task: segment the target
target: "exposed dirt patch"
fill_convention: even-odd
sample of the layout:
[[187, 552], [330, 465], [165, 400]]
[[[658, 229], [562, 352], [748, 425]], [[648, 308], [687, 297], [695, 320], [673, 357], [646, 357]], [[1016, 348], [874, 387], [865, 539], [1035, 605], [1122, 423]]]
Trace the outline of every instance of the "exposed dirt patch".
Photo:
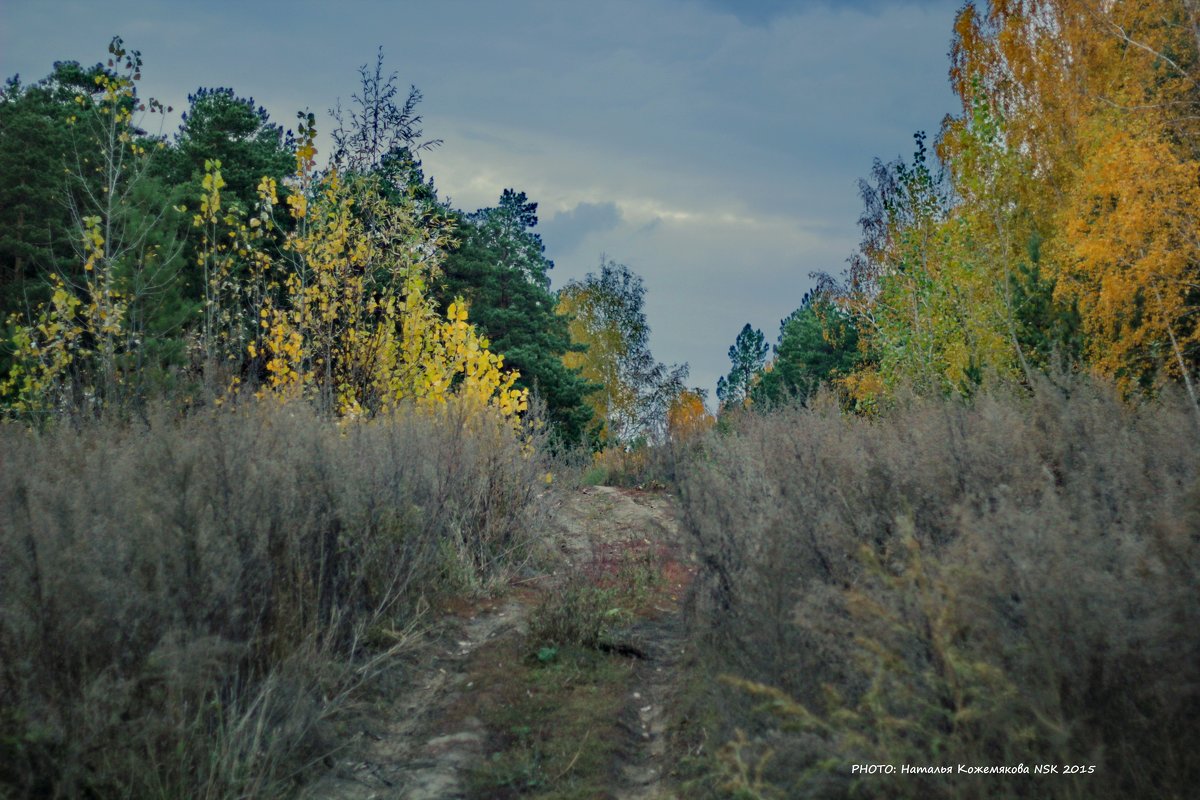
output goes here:
[[634, 563], [647, 563], [653, 580], [631, 626], [617, 632], [616, 645], [637, 657], [622, 716], [628, 743], [620, 760], [614, 797], [635, 800], [659, 800], [676, 796], [670, 790], [672, 766], [667, 759], [667, 729], [683, 642], [680, 601], [696, 571], [680, 546], [673, 496], [663, 493], [598, 487], [599, 496], [587, 504], [595, 513], [592, 541], [626, 542], [626, 553], [635, 553]]
[[331, 772], [305, 792], [304, 797], [344, 800], [369, 800], [391, 798], [406, 800], [463, 797], [459, 775], [482, 755], [485, 738], [482, 722], [468, 716], [452, 729], [440, 724], [444, 712], [466, 688], [466, 666], [474, 650], [492, 640], [522, 634], [529, 605], [519, 595], [507, 599], [481, 604], [475, 614], [448, 618], [440, 635], [425, 642], [410, 665], [403, 669], [410, 685], [362, 719], [362, 727], [345, 746], [346, 753]]
[[[667, 716], [682, 639], [678, 603], [694, 571], [678, 544], [674, 499], [668, 494], [597, 486], [554, 496], [548, 531], [561, 558], [545, 573], [525, 578], [501, 597], [477, 604], [460, 604], [409, 662], [402, 688], [370, 713], [330, 774], [304, 792], [306, 797], [344, 800], [527, 797], [670, 798], [670, 766], [666, 761]], [[583, 583], [608, 605], [604, 637], [590, 647], [537, 645], [529, 635], [530, 617]]]

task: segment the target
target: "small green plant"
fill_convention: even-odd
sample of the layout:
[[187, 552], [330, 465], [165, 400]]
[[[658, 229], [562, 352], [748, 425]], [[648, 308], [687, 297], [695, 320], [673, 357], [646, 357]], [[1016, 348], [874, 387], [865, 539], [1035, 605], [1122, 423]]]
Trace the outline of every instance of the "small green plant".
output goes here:
[[586, 472], [582, 479], [583, 485], [592, 486], [604, 485], [608, 479], [608, 469], [602, 466], [595, 466]]
[[492, 754], [489, 765], [490, 781], [493, 786], [512, 790], [522, 794], [536, 790], [545, 785], [547, 781], [543, 768], [544, 757], [540, 751], [531, 726], [524, 724], [510, 726], [511, 745], [508, 749]]
[[535, 610], [530, 620], [530, 640], [543, 650], [569, 646], [595, 649], [601, 647], [613, 625], [625, 612], [615, 604], [616, 590], [609, 588], [599, 588], [590, 584], [584, 583], [568, 587], [546, 598]]
[[478, 717], [489, 730], [488, 742], [495, 750], [471, 765], [466, 776], [466, 796], [474, 800], [519, 797], [535, 800], [559, 800], [610, 796], [613, 772], [626, 738], [621, 716], [630, 692], [633, 668], [628, 659], [598, 650], [574, 646], [544, 647], [537, 651], [538, 657], [520, 658], [520, 642], [497, 642], [485, 653], [480, 653], [473, 673], [478, 685], [491, 687], [489, 691], [471, 697], [462, 712]]
[[617, 571], [616, 579], [621, 599], [625, 605], [636, 609], [645, 606], [659, 589], [666, 583], [653, 549], [649, 547], [635, 547], [629, 549], [623, 557]]

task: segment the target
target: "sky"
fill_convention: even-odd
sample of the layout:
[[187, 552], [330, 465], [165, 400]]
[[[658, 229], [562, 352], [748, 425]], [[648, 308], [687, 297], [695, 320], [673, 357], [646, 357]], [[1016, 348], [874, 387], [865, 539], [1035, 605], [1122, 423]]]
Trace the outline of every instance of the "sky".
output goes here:
[[38, 80], [59, 60], [102, 61], [110, 38], [117, 33], [145, 59], [140, 92], [180, 109], [198, 86], [226, 86], [266, 107], [275, 121], [292, 128], [297, 110], [311, 109], [327, 132], [327, 110], [356, 91], [359, 68], [383, 48], [386, 68], [421, 91], [424, 134], [444, 141], [423, 160], [441, 195], [467, 211], [495, 204], [503, 188], [515, 188], [539, 203], [539, 225], [557, 287], [597, 269], [602, 255], [627, 265], [645, 279], [651, 350], [659, 361], [691, 364], [691, 383], [713, 393], [718, 377], [730, 370], [727, 350], [746, 322], [776, 341], [780, 320], [798, 306], [815, 270], [840, 274], [858, 240], [858, 179], [868, 174], [873, 159], [910, 155], [914, 131], [936, 133], [944, 116], [958, 110], [947, 79], [951, 25], [959, 0], [511, 0], [227, 2], [0, 0], [0, 76]]

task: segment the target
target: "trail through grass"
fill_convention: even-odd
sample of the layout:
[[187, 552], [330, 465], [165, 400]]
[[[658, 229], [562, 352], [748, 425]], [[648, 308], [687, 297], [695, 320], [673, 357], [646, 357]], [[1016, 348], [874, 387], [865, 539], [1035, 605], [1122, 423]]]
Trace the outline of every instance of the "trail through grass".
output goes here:
[[667, 750], [667, 716], [682, 639], [679, 603], [695, 571], [678, 544], [674, 499], [665, 493], [587, 486], [554, 498], [550, 526], [553, 554], [540, 571], [516, 581], [498, 596], [443, 609], [447, 622], [404, 668], [407, 688], [365, 710], [357, 730], [346, 730], [346, 746], [334, 769], [305, 794], [312, 798], [432, 800], [436, 798], [673, 798]]

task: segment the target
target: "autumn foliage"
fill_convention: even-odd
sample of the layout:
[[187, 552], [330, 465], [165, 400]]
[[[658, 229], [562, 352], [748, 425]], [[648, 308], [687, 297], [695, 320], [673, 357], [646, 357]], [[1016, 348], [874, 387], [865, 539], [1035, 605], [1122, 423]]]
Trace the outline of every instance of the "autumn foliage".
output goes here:
[[[395, 654], [410, 646], [432, 598], [503, 579], [533, 551], [537, 496], [549, 483], [539, 428], [522, 420], [529, 396], [471, 321], [461, 298], [441, 307], [433, 292], [454, 232], [446, 216], [420, 196], [421, 185], [338, 161], [318, 168], [315, 117], [301, 114], [294, 141], [265, 129], [272, 160], [291, 149], [292, 173], [258, 175], [213, 156], [177, 187], [162, 184], [163, 159], [180, 153], [145, 130], [146, 115], [160, 107], [137, 96], [142, 58], [114, 38], [107, 63], [87, 72], [66, 120], [78, 158], [66, 166], [75, 250], [6, 322], [8, 364], [0, 384], [3, 421], [0, 438], [0, 795], [19, 797], [292, 797], [332, 751], [330, 721]], [[56, 91], [79, 76], [61, 70], [47, 83]], [[232, 94], [197, 94], [226, 103]]]
[[955, 18], [950, 77], [962, 104], [960, 113], [946, 119], [936, 143], [936, 165], [920, 140], [913, 162], [877, 163], [871, 181], [864, 181], [863, 244], [854, 258], [845, 303], [858, 317], [870, 381], [857, 376], [846, 383], [864, 404], [904, 383], [918, 390], [968, 393], [989, 375], [1023, 380], [1055, 358], [1079, 358], [1088, 367], [1116, 379], [1125, 390], [1154, 389], [1170, 378], [1189, 382], [1200, 360], [1200, 328], [1196, 324], [1200, 259], [1195, 228], [1200, 208], [1200, 143], [1196, 111], [1200, 59], [1195, 31], [1200, 8], [1182, 0], [1097, 3], [1090, 0], [998, 0], [988, 3], [967, 2]]
[[[300, 114], [294, 173], [282, 181], [263, 175], [254, 207], [225, 200], [221, 160], [206, 159], [200, 192], [172, 210], [190, 221], [200, 299], [195, 317], [183, 330], [193, 367], [221, 403], [247, 387], [258, 397], [306, 397], [323, 411], [353, 417], [392, 411], [406, 403], [434, 409], [455, 395], [512, 420], [528, 408], [527, 392], [514, 386], [518, 377], [469, 322], [467, 305], [459, 299], [441, 314], [431, 291], [453, 231], [445, 216], [429, 212], [415, 197], [420, 186], [398, 184], [377, 173], [333, 164], [318, 170], [315, 116]], [[95, 94], [77, 96], [80, 117], [87, 115], [104, 135], [94, 139], [107, 183], [94, 214], [80, 215], [80, 278], [52, 275], [50, 297], [27, 318], [11, 317], [13, 366], [0, 388], [12, 412], [41, 418], [65, 411], [113, 409], [135, 394], [144, 337], [136, 324], [153, 298], [138, 291], [161, 257], [153, 248], [138, 247], [146, 232], [129, 229], [129, 209], [138, 205], [137, 187], [161, 143], [147, 138], [138, 125], [140, 57], [115, 40], [109, 51], [123, 71], [98, 73]], [[183, 274], [153, 275], [157, 282], [184, 281]]]
[[248, 347], [248, 356], [264, 361], [267, 390], [280, 394], [303, 394], [344, 416], [390, 410], [407, 401], [434, 407], [456, 392], [510, 417], [527, 408], [526, 393], [513, 388], [517, 373], [503, 370], [503, 357], [489, 352], [488, 342], [471, 327], [464, 302], [452, 303], [443, 318], [428, 295], [428, 282], [437, 275], [437, 254], [447, 235], [442, 225], [416, 222], [411, 202], [383, 199], [372, 177], [342, 176], [334, 169], [317, 183], [311, 201], [292, 202], [290, 211], [296, 227], [284, 240], [283, 276], [259, 307], [259, 336]]
[[[733, 370], [719, 383], [720, 425], [681, 366], [651, 356], [643, 280], [613, 260], [552, 294], [533, 201], [512, 189], [474, 215], [449, 208], [420, 170], [415, 88], [399, 108], [391, 79], [363, 68], [364, 96], [391, 107], [352, 113], [329, 162], [318, 163], [316, 117], [304, 112], [288, 136], [228, 90], [197, 92], [198, 100], [241, 117], [264, 171], [203, 151], [204, 136], [152, 136], [145, 121], [162, 106], [138, 97], [142, 58], [114, 38], [106, 67], [57, 71], [39, 90], [55, 95], [75, 160], [62, 162], [71, 252], [1, 270], [0, 301], [30, 297], [5, 323], [0, 402], [0, 424], [0, 789], [22, 796], [285, 797], [323, 769], [332, 721], [381, 661], [401, 652], [439, 595], [480, 591], [532, 565], [553, 455], [583, 482], [677, 490], [697, 577], [686, 603], [690, 627], [671, 744], [687, 797], [1186, 797], [1199, 782], [1200, 472], [1194, 452], [1200, 325], [1200, 0], [967, 0], [953, 19], [950, 80], [960, 104], [933, 138], [918, 132], [911, 160], [877, 161], [860, 187], [862, 238], [844, 282], [827, 275], [782, 323], [777, 346], [748, 323], [729, 352]], [[1100, 766], [1101, 774], [1034, 784], [960, 777], [866, 784], [853, 764], [996, 765], [1043, 761]], [[554, 439], [530, 408], [549, 408], [563, 425]], [[579, 613], [597, 623], [613, 613], [595, 602]], [[14, 79], [0, 105], [29, 98]], [[580, 622], [567, 602], [558, 628]]]
[[715, 420], [705, 407], [704, 398], [692, 390], [685, 390], [674, 399], [668, 411], [667, 422], [670, 437], [673, 442], [682, 443], [692, 440], [709, 429], [715, 424]]

